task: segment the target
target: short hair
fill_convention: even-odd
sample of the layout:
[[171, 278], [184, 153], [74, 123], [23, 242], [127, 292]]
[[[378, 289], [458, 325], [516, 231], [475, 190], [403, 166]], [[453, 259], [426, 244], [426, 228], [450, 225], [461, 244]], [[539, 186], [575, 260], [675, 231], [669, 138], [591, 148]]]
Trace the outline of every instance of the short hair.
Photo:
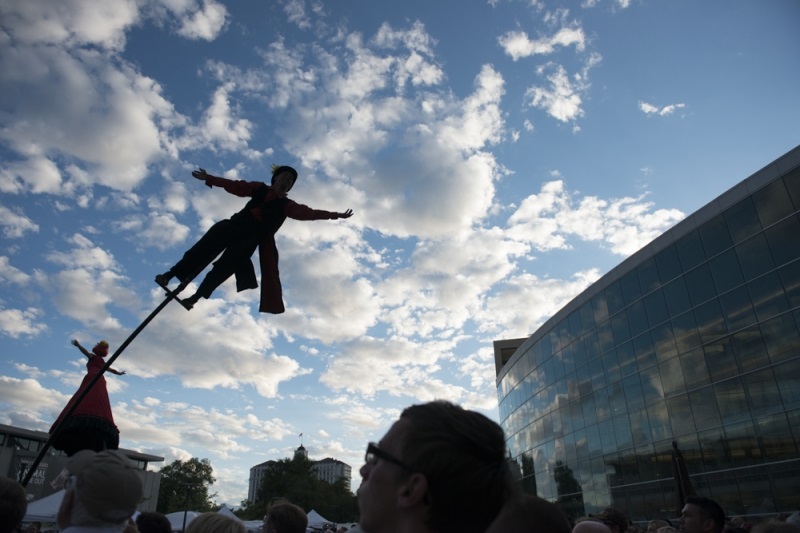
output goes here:
[[247, 529], [242, 522], [219, 513], [209, 512], [198, 515], [190, 522], [185, 529], [185, 533], [247, 533]]
[[0, 477], [0, 533], [9, 533], [15, 531], [21, 523], [27, 510], [27, 498], [25, 490], [17, 481], [7, 477]]
[[[441, 531], [484, 532], [500, 511], [513, 484], [505, 455], [505, 438], [502, 428], [485, 416], [445, 401], [437, 401], [411, 406], [403, 411], [400, 418], [410, 423], [402, 445], [402, 460], [427, 477], [430, 509], [427, 524], [434, 530]], [[470, 513], [464, 513], [463, 509], [470, 509]]]
[[715, 530], [717, 533], [721, 533], [725, 526], [725, 514], [721, 506], [715, 501], [709, 498], [701, 496], [688, 496], [685, 501], [685, 504], [690, 504], [699, 507], [705, 515], [713, 521], [715, 525]]
[[[514, 533], [531, 531], [531, 526], [535, 523], [535, 530], [539, 533], [571, 533], [571, 525], [566, 515], [554, 504], [534, 495], [526, 494], [520, 497], [510, 499], [504, 506], [500, 513], [490, 526], [486, 533]], [[608, 531], [607, 525], [597, 524], [602, 527]]]
[[141, 512], [136, 518], [136, 524], [140, 533], [172, 533], [172, 526], [168, 519], [164, 514], [156, 512]]
[[271, 505], [268, 509], [268, 515], [265, 521], [266, 533], [305, 533], [308, 523], [308, 519], [304, 510], [300, 507], [287, 501], [282, 501]]

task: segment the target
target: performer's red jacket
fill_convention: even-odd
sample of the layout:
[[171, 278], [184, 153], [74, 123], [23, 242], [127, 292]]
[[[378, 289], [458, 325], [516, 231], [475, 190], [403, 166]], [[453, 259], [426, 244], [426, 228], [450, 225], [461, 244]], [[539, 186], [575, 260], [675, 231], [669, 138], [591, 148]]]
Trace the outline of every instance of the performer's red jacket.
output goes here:
[[[278, 253], [275, 241], [275, 232], [264, 232], [263, 237], [259, 244], [259, 253], [261, 273], [261, 292], [259, 312], [278, 314], [285, 312], [278, 266]], [[264, 204], [280, 198], [279, 194], [270, 186], [262, 182], [255, 181], [233, 180], [209, 175], [204, 182], [210, 187], [215, 186], [224, 188], [229, 193], [242, 197], [253, 197], [262, 192], [262, 188], [267, 187], [266, 194], [255, 203], [251, 202], [246, 206], [257, 220], [262, 220]], [[270, 218], [277, 219], [276, 231], [287, 217], [298, 220], [338, 219], [338, 213], [314, 209], [284, 197], [282, 203], [276, 204], [278, 208], [282, 207], [282, 213], [270, 213]], [[237, 289], [256, 288], [258, 285], [251, 261], [248, 257], [236, 271]]]

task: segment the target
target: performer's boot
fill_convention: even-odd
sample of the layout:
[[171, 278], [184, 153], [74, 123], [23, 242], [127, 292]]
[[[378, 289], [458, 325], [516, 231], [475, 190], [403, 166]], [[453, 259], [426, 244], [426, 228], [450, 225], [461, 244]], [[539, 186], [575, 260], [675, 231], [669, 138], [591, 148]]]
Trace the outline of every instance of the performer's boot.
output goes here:
[[155, 282], [160, 286], [166, 290], [168, 290], [168, 284], [171, 279], [173, 275], [171, 271], [167, 271], [167, 272], [163, 274], [159, 274], [155, 276]]

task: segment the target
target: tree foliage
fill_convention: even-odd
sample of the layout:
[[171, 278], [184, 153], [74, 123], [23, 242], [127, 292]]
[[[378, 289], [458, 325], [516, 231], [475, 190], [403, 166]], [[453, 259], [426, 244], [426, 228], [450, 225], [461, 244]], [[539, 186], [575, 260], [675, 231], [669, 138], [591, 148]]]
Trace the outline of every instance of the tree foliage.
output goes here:
[[339, 479], [335, 484], [330, 484], [317, 478], [312, 469], [313, 462], [301, 456], [291, 459], [283, 459], [274, 462], [266, 473], [258, 494], [257, 501], [244, 503], [239, 516], [244, 519], [259, 519], [265, 515], [270, 502], [284, 498], [308, 511], [313, 509], [326, 518], [335, 522], [357, 521], [358, 515], [357, 499], [350, 489], [345, 479]]
[[213, 476], [213, 469], [208, 459], [199, 459], [194, 457], [186, 461], [176, 460], [159, 470], [161, 475], [157, 507], [157, 511], [166, 514], [173, 512], [187, 510], [203, 512], [212, 511], [216, 505], [212, 500], [217, 493], [209, 494], [209, 488], [216, 480]]

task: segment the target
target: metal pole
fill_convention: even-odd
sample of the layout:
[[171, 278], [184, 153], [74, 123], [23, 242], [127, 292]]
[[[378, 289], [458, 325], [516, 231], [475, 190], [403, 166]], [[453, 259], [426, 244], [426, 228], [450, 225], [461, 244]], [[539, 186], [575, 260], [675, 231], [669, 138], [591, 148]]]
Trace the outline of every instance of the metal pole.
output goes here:
[[40, 451], [38, 456], [30, 466], [28, 471], [22, 483], [23, 487], [27, 485], [36, 469], [46, 454], [52, 443], [60, 432], [65, 422], [71, 415], [90, 390], [116, 359], [144, 328], [176, 295], [172, 292], [167, 292], [167, 296], [163, 302], [153, 311], [149, 315], [118, 348], [101, 369], [91, 380], [61, 420]]

